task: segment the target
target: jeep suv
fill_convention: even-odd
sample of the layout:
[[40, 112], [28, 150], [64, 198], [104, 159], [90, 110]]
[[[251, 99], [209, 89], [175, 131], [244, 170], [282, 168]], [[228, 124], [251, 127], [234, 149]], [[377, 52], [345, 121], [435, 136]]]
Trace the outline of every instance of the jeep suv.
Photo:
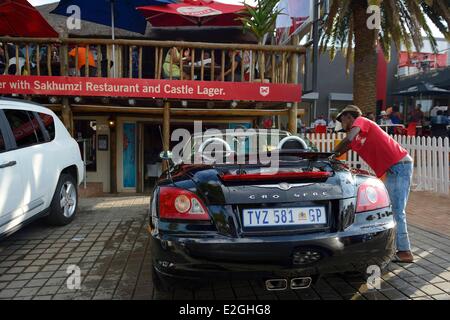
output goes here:
[[37, 218], [45, 216], [48, 222], [54, 225], [66, 225], [74, 219], [77, 210], [78, 200], [78, 193], [77, 188], [84, 178], [84, 167], [78, 144], [70, 135], [62, 123], [52, 111], [37, 104], [14, 99], [0, 98], [0, 238], [17, 230], [25, 224]]

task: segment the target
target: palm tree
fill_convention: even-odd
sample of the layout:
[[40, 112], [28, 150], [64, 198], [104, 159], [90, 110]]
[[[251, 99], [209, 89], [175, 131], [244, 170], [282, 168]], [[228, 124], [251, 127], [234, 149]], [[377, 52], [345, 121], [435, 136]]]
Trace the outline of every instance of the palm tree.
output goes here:
[[[354, 95], [354, 104], [360, 107], [365, 112], [374, 112], [376, 105], [376, 80], [377, 60], [376, 47], [380, 45], [388, 61], [392, 43], [398, 52], [403, 44], [409, 53], [413, 45], [418, 51], [423, 45], [422, 30], [424, 31], [435, 51], [437, 44], [427, 23], [426, 16], [443, 34], [450, 41], [450, 14], [447, 0], [333, 0], [328, 15], [324, 21], [324, 32], [320, 42], [322, 52], [329, 50], [331, 60], [339, 49], [346, 55], [347, 65], [347, 74], [352, 60], [354, 61], [353, 89]], [[370, 5], [377, 5], [380, 13], [380, 29], [369, 29], [367, 23], [369, 16], [367, 10]]]

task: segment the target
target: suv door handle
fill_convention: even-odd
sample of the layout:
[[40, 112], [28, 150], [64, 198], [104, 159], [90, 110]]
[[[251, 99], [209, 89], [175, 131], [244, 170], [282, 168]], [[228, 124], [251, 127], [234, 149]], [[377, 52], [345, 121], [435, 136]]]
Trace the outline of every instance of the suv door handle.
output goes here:
[[0, 169], [1, 169], [14, 166], [18, 163], [15, 161], [11, 161], [9, 162], [8, 162], [4, 164], [0, 165]]

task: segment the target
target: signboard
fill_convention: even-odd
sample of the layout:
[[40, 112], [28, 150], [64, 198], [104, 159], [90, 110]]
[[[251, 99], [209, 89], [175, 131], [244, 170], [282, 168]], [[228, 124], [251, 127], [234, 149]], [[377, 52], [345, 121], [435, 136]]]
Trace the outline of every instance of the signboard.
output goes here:
[[101, 96], [135, 98], [155, 98], [178, 99], [213, 100], [265, 101], [280, 102], [301, 102], [301, 86], [297, 84], [275, 84], [251, 82], [194, 81], [174, 80], [167, 80], [116, 78], [93, 78], [58, 76], [7, 76], [0, 76], [0, 94], [19, 94], [79, 96]]

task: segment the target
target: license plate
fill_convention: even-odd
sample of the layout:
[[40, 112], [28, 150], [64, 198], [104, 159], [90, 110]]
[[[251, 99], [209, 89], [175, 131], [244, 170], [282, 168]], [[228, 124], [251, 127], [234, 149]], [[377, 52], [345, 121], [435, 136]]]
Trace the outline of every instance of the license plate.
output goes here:
[[244, 227], [254, 227], [277, 226], [288, 226], [318, 224], [326, 224], [326, 214], [325, 207], [297, 207], [293, 208], [273, 208], [251, 209], [243, 209], [243, 221]]

